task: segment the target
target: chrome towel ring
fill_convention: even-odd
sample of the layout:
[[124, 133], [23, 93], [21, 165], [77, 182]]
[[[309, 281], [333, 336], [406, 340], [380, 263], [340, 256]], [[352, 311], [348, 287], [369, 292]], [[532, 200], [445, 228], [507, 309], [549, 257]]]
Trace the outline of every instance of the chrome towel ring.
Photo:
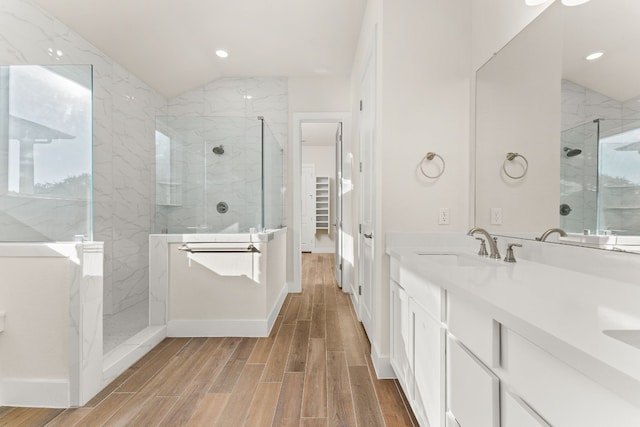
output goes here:
[[[426, 177], [430, 179], [436, 179], [440, 177], [444, 173], [445, 169], [445, 162], [443, 158], [439, 155], [433, 152], [428, 152], [423, 158], [420, 164], [420, 169], [422, 174]], [[438, 158], [442, 164], [440, 172], [435, 175], [430, 175], [424, 170], [425, 161], [432, 161], [436, 158]]]
[[[517, 180], [523, 178], [526, 174], [528, 170], [528, 161], [523, 155], [516, 152], [510, 152], [506, 154], [506, 158], [503, 163], [503, 171], [509, 178]], [[508, 162], [514, 161], [514, 160], [519, 157], [524, 161], [524, 169], [520, 175], [513, 175], [508, 172], [507, 169]]]

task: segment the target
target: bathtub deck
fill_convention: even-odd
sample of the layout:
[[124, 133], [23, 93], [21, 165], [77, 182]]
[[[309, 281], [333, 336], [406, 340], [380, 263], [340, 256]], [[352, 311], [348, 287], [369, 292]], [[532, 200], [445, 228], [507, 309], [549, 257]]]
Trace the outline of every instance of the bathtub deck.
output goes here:
[[376, 380], [370, 358], [370, 345], [347, 297], [335, 286], [333, 254], [303, 254], [303, 293], [288, 295], [270, 336], [265, 338], [167, 338], [118, 378], [83, 408], [62, 410], [0, 407], [0, 425], [57, 426], [88, 425], [150, 425], [289, 426], [417, 426], [396, 380]]

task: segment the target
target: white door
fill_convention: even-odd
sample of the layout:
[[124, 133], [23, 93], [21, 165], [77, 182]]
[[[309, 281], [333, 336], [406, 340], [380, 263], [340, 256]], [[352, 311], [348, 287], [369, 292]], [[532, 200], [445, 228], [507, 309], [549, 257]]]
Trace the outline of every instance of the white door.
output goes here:
[[315, 167], [311, 164], [302, 164], [301, 190], [301, 250], [304, 252], [312, 252], [315, 248], [315, 209], [316, 205], [315, 200]]
[[342, 242], [343, 238], [342, 233], [342, 156], [343, 149], [342, 144], [342, 123], [340, 122], [337, 127], [335, 149], [335, 173], [334, 203], [335, 209], [334, 221], [335, 261], [335, 266], [336, 280], [340, 288], [342, 288], [343, 260]]
[[375, 239], [374, 231], [375, 227], [375, 175], [374, 170], [375, 154], [375, 57], [372, 53], [369, 58], [361, 82], [360, 121], [360, 222], [359, 245], [359, 282], [358, 295], [359, 316], [369, 337], [375, 337], [374, 309], [375, 281], [374, 273]]

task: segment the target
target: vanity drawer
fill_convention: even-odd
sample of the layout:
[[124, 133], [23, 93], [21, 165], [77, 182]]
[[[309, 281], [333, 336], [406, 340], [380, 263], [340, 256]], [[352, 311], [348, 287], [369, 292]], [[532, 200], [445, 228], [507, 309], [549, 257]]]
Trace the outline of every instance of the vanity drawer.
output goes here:
[[480, 310], [473, 304], [455, 294], [449, 292], [447, 295], [447, 325], [449, 332], [459, 340], [481, 360], [488, 366], [494, 368], [500, 366], [500, 324]]
[[439, 322], [443, 322], [443, 308], [445, 295], [445, 291], [440, 287], [417, 275], [410, 270], [401, 268], [401, 280], [400, 284], [414, 300], [418, 302], [429, 315]]
[[499, 379], [455, 339], [449, 336], [447, 344], [448, 365], [447, 369], [448, 381], [448, 410], [461, 427], [499, 427], [500, 423], [499, 404]]

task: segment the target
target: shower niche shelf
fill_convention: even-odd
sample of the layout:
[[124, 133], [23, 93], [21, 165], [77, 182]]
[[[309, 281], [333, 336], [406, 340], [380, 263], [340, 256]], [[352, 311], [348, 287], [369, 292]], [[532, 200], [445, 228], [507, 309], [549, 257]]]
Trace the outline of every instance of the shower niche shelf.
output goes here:
[[316, 231], [329, 231], [330, 215], [330, 178], [326, 176], [316, 176]]

